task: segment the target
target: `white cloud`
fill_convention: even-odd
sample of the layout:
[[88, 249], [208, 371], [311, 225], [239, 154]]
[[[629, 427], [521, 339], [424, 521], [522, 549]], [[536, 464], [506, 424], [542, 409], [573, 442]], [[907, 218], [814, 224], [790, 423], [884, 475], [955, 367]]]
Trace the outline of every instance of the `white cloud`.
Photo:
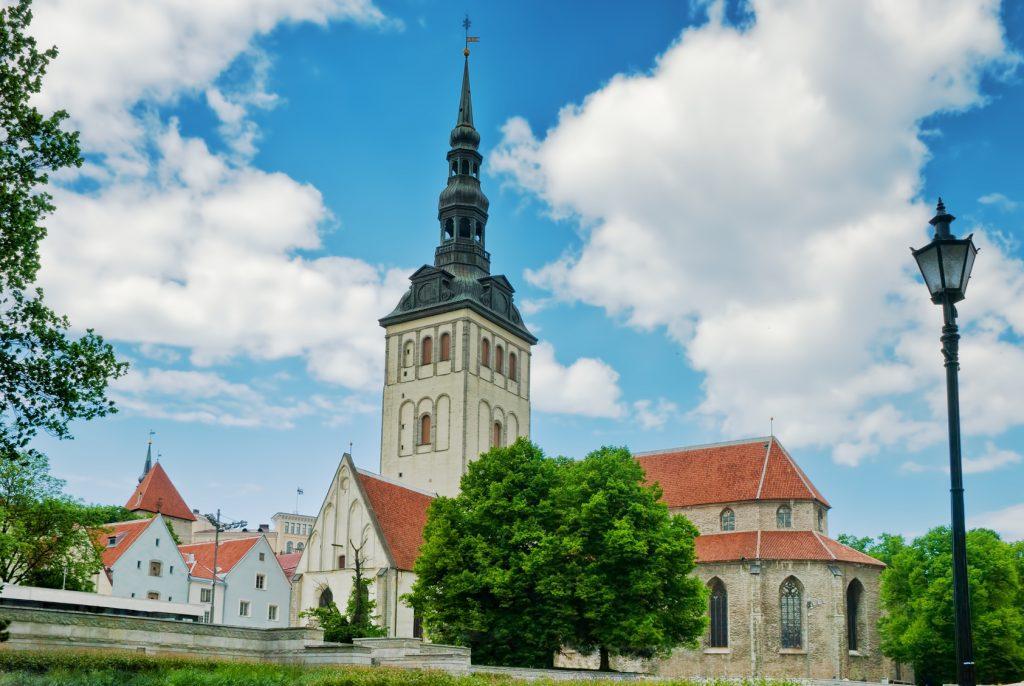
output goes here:
[[603, 418], [619, 418], [625, 414], [625, 409], [620, 400], [621, 390], [618, 385], [619, 374], [610, 366], [600, 359], [583, 357], [578, 359], [569, 366], [565, 366], [556, 361], [554, 346], [543, 340], [534, 347], [531, 357], [531, 393], [533, 406], [537, 411]]
[[979, 203], [987, 205], [992, 205], [1006, 211], [1011, 211], [1019, 207], [1020, 203], [1012, 199], [1001, 193], [994, 192], [982, 196], [977, 199]]
[[[997, 470], [1010, 465], [1017, 464], [1022, 461], [1022, 457], [1018, 452], [999, 448], [992, 442], [987, 442], [985, 451], [981, 456], [973, 457], [968, 454], [962, 461], [962, 469], [965, 474], [978, 474]], [[916, 473], [935, 471], [949, 473], [949, 467], [945, 465], [929, 465], [914, 461], [907, 461], [900, 466], [903, 472]]]
[[981, 527], [993, 529], [1006, 539], [1011, 540], [1024, 540], [1024, 503], [1019, 503], [999, 510], [987, 512], [971, 518], [969, 522], [971, 527]]
[[660, 429], [672, 418], [680, 413], [677, 404], [664, 398], [660, 398], [656, 401], [644, 399], [633, 402], [633, 411], [637, 422], [645, 429]]
[[295, 399], [248, 384], [229, 381], [218, 373], [192, 370], [143, 369], [133, 368], [127, 375], [114, 383], [111, 395], [124, 411], [149, 417], [176, 421], [242, 427], [292, 428], [296, 420], [305, 417], [321, 417], [331, 427], [343, 422], [354, 414], [363, 413], [368, 404], [353, 396], [337, 401], [317, 395]]
[[[648, 73], [616, 76], [580, 104], [563, 107], [556, 126], [538, 138], [520, 117], [508, 121], [491, 166], [520, 188], [540, 197], [554, 215], [575, 217], [584, 229], [582, 249], [527, 275], [562, 300], [590, 302], [638, 329], [663, 328], [686, 349], [692, 366], [706, 375], [697, 413], [727, 436], [759, 434], [772, 415], [788, 445], [833, 446], [835, 460], [852, 465], [888, 446], [919, 448], [942, 436], [939, 408], [909, 402], [923, 393], [941, 399], [942, 367], [936, 350], [940, 316], [916, 282], [907, 246], [926, 243], [930, 205], [916, 199], [927, 154], [917, 123], [935, 112], [960, 110], [982, 104], [978, 81], [987, 68], [1012, 64], [994, 0], [930, 2], [779, 2], [753, 1], [755, 23], [740, 30], [714, 21], [684, 32]], [[1024, 359], [1024, 350], [1003, 342], [1006, 332], [1024, 333], [1022, 267], [983, 236], [976, 238], [987, 246], [976, 266], [970, 299], [962, 306], [965, 430], [991, 434], [1022, 420], [1018, 403], [1004, 403], [1024, 381], [981, 359], [1009, 352]]]
[[57, 44], [61, 55], [49, 68], [40, 103], [50, 109], [67, 108], [89, 151], [111, 154], [118, 169], [141, 171], [144, 161], [137, 153], [146, 136], [144, 123], [132, 112], [138, 103], [168, 104], [185, 94], [202, 94], [238, 56], [249, 50], [252, 40], [284, 23], [312, 23], [325, 26], [330, 20], [346, 20], [369, 26], [396, 26], [369, 0], [218, 0], [214, 2], [181, 2], [174, 0], [127, 2], [120, 0], [41, 0], [34, 4], [33, 32], [43, 45]]

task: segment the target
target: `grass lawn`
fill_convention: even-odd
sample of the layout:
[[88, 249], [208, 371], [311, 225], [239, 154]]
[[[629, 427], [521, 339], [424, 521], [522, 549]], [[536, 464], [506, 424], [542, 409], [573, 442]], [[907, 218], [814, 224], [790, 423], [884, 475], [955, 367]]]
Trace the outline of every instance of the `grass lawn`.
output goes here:
[[[544, 681], [521, 681], [502, 676], [480, 674], [457, 676], [443, 672], [384, 668], [350, 667], [305, 667], [246, 662], [203, 660], [187, 658], [155, 657], [129, 652], [101, 651], [50, 651], [44, 652], [0, 650], [0, 686], [528, 686], [544, 686]], [[560, 681], [546, 683], [570, 686], [575, 683], [579, 686], [622, 686], [623, 682], [586, 680], [579, 682]], [[697, 686], [694, 682], [679, 681], [657, 683], [668, 686]], [[784, 686], [785, 682], [759, 682], [757, 686]], [[713, 681], [700, 686], [715, 686]]]

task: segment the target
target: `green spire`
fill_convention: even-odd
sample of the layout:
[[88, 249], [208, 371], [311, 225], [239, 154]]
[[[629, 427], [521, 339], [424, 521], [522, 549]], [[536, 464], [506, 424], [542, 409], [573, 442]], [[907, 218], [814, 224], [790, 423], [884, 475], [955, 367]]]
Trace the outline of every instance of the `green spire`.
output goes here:
[[457, 123], [457, 126], [461, 126], [466, 125], [474, 128], [471, 95], [468, 62], [468, 48], [465, 57], [463, 78]]
[[156, 433], [150, 429], [145, 463], [143, 472], [138, 479], [139, 483], [141, 483], [152, 468], [152, 456], [151, 452], [152, 446], [152, 436]]

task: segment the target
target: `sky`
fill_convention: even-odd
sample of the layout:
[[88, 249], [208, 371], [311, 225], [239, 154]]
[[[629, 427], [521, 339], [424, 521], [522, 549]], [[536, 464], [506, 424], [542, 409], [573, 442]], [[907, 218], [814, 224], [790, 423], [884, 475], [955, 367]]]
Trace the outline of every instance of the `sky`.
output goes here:
[[378, 469], [384, 334], [376, 320], [394, 308], [413, 270], [430, 261], [437, 238], [436, 199], [446, 180], [447, 139], [457, 112], [465, 11], [479, 40], [470, 59], [476, 124], [481, 134], [492, 271], [509, 276], [528, 326], [540, 339], [532, 355], [532, 438], [548, 453], [579, 457], [604, 444], [642, 451], [776, 434], [832, 504], [831, 533], [918, 535], [949, 518], [944, 378], [938, 340], [942, 314], [929, 301], [908, 249], [926, 244], [938, 196], [981, 248], [966, 301], [960, 304], [963, 426], [968, 522], [1024, 539], [1024, 169], [1023, 4], [982, 0], [677, 2], [439, 2], [424, 0], [225, 0], [215, 3], [36, 0], [33, 33], [59, 50], [36, 104], [47, 111], [65, 107], [80, 134], [87, 164], [56, 176], [40, 281], [52, 306], [110, 340], [132, 369], [111, 387], [118, 414], [73, 426], [74, 441], [37, 440], [70, 493], [88, 502], [124, 503], [141, 471], [150, 430], [161, 462], [190, 506], [261, 524], [278, 511], [316, 512], [343, 451], [350, 449], [358, 466]]

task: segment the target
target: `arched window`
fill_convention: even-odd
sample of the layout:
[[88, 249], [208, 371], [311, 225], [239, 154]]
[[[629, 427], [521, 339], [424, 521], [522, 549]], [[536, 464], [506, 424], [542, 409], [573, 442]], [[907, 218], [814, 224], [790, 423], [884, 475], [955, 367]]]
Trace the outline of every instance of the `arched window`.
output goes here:
[[469, 174], [469, 161], [464, 159], [463, 159], [461, 163], [462, 174]]
[[441, 335], [440, 342], [440, 361], [449, 361], [451, 353], [451, 336], [446, 332]]
[[777, 528], [792, 528], [792, 512], [790, 506], [786, 505], [781, 505], [777, 511]]
[[459, 219], [459, 237], [462, 238], [467, 238], [467, 239], [471, 237], [471, 229], [470, 220], [464, 217]]
[[848, 585], [846, 596], [847, 629], [848, 641], [848, 650], [853, 651], [859, 650], [860, 644], [860, 638], [858, 630], [861, 600], [863, 593], [863, 586], [859, 580], [855, 579]]
[[716, 577], [709, 584], [710, 597], [709, 602], [710, 630], [708, 646], [714, 648], [723, 648], [728, 647], [728, 600], [727, 593], [724, 583]]
[[329, 587], [325, 587], [321, 592], [318, 601], [318, 607], [329, 607], [333, 602], [333, 594]]
[[517, 358], [516, 354], [510, 352], [509, 354], [508, 377], [513, 381], [517, 380]]
[[296, 547], [298, 551], [303, 551], [305, 546], [305, 544], [303, 542], [299, 542]]
[[733, 510], [729, 508], [726, 508], [721, 511], [720, 517], [721, 531], [735, 531], [735, 514]]
[[407, 367], [412, 366], [413, 362], [414, 352], [414, 345], [412, 341], [406, 341], [404, 346], [403, 359], [403, 366]]
[[420, 420], [420, 438], [419, 445], [429, 445], [431, 442], [431, 418], [429, 414], [424, 414]]
[[504, 349], [502, 345], [498, 344], [495, 349], [495, 353], [494, 368], [497, 373], [504, 373]]
[[288, 541], [286, 545], [286, 553], [288, 553], [289, 554], [293, 552], [293, 543], [292, 541]]
[[454, 232], [455, 230], [454, 221], [452, 218], [448, 218], [445, 222], [444, 227], [444, 238], [446, 241], [454, 239]]
[[479, 167], [477, 163], [473, 163], [472, 168], [472, 173], [474, 177], [478, 177], [479, 171]]
[[476, 222], [475, 227], [475, 239], [477, 243], [482, 243], [483, 237], [483, 224], [480, 222]]
[[482, 366], [486, 367], [490, 367], [490, 344], [488, 339], [484, 338], [481, 343], [481, 351], [480, 355], [481, 359], [480, 362]]
[[493, 425], [492, 436], [492, 447], [501, 447], [502, 443], [502, 427], [501, 422], [495, 421]]
[[824, 522], [824, 511], [820, 506], [817, 510], [817, 527], [819, 532], [823, 532]]
[[788, 577], [783, 583], [780, 589], [780, 620], [781, 627], [780, 643], [782, 649], [798, 649], [802, 647], [802, 591], [798, 581], [792, 577]]
[[431, 364], [433, 360], [432, 343], [432, 338], [428, 336], [423, 339], [421, 345], [421, 356], [420, 365], [426, 365]]

